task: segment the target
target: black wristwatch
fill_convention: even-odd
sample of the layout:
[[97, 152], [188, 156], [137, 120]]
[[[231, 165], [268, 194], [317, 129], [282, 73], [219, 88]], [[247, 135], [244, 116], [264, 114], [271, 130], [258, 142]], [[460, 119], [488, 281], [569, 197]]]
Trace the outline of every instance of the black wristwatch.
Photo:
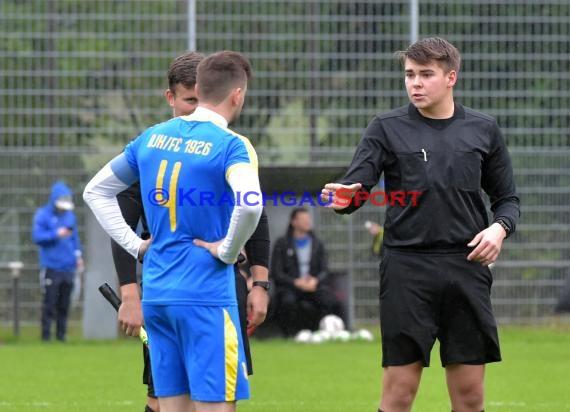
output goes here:
[[502, 219], [498, 219], [493, 223], [497, 223], [505, 230], [506, 234], [506, 237], [510, 236], [511, 230], [504, 220]]
[[268, 281], [253, 281], [252, 286], [253, 287], [257, 286], [262, 288], [267, 292], [269, 292], [271, 288], [271, 283]]

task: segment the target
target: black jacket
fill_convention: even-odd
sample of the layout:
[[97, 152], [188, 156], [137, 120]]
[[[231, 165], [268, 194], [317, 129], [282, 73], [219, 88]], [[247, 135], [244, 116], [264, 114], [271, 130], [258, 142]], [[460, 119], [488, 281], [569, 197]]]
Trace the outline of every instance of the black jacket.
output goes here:
[[[272, 278], [277, 286], [292, 286], [295, 279], [300, 276], [298, 259], [292, 234], [277, 239], [272, 254], [270, 271]], [[324, 244], [313, 234], [311, 234], [312, 247], [309, 274], [318, 278], [321, 282], [328, 277], [328, 270], [327, 259]]]
[[[502, 219], [513, 233], [519, 217], [519, 199], [516, 193], [511, 162], [503, 137], [495, 120], [489, 116], [456, 104], [453, 118], [439, 120], [424, 118], [414, 106], [410, 104], [374, 118], [365, 130], [348, 171], [342, 180], [343, 184], [362, 183], [364, 190], [369, 191], [377, 184], [382, 173], [384, 173], [386, 193], [421, 191], [414, 206], [412, 196], [407, 196], [405, 205], [395, 202], [388, 204], [384, 226], [384, 245], [391, 247], [443, 249], [464, 248], [475, 235], [489, 226], [487, 213], [482, 191], [489, 195], [493, 220]], [[359, 207], [353, 203], [338, 213], [351, 213]]]

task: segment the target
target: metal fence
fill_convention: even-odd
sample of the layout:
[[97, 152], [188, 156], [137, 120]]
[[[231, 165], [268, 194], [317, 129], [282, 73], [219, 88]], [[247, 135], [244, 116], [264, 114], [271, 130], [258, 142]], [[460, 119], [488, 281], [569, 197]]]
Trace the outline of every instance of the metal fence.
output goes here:
[[[34, 210], [46, 200], [52, 182], [63, 177], [79, 193], [94, 170], [145, 127], [170, 116], [161, 94], [166, 87], [165, 71], [171, 59], [192, 46], [205, 53], [223, 49], [236, 49], [248, 55], [255, 70], [244, 112], [235, 129], [248, 136], [259, 150], [261, 164], [347, 164], [362, 130], [375, 113], [406, 103], [401, 71], [392, 52], [405, 48], [416, 31], [422, 36], [439, 35], [447, 38], [459, 47], [463, 60], [456, 96], [464, 104], [495, 116], [504, 131], [513, 156], [524, 213], [517, 234], [509, 241], [495, 270], [494, 305], [502, 321], [537, 320], [550, 313], [570, 268], [570, 160], [570, 74], [570, 3], [565, 0], [531, 2], [516, 0], [431, 1], [231, 0], [3, 0], [0, 4], [0, 182], [4, 194], [0, 203], [0, 263], [16, 259], [25, 262], [22, 283], [23, 319], [33, 321], [38, 317], [39, 299], [35, 246], [30, 242], [30, 223]], [[320, 233], [326, 240], [334, 268], [352, 272], [357, 322], [377, 319], [377, 264], [370, 254], [370, 244], [362, 225], [365, 220], [382, 220], [383, 213], [370, 206], [349, 218], [316, 211]], [[11, 319], [11, 281], [7, 271], [0, 268], [0, 322]], [[84, 208], [78, 207], [79, 218], [83, 222]]]

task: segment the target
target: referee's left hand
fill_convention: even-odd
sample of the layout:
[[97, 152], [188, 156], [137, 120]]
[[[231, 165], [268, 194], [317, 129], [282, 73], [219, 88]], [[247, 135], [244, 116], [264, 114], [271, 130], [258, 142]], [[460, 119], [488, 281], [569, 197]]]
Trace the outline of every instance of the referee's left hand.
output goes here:
[[480, 232], [468, 243], [467, 247], [475, 247], [467, 257], [468, 260], [480, 262], [483, 266], [488, 266], [496, 261], [500, 253], [503, 241], [506, 236], [505, 230], [497, 223], [493, 223], [490, 227]]

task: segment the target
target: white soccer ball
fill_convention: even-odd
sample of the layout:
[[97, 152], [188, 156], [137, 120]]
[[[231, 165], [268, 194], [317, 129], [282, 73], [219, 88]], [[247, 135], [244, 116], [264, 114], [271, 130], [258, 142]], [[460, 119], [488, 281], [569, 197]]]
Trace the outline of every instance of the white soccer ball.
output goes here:
[[320, 335], [323, 341], [327, 341], [332, 339], [333, 338], [333, 334], [332, 334], [327, 331], [324, 331], [321, 330], [313, 332], [313, 335], [317, 334]]
[[369, 330], [365, 329], [361, 329], [354, 332], [353, 331], [352, 337], [353, 339], [358, 340], [369, 341], [373, 341], [374, 338], [372, 333]]
[[303, 329], [305, 330], [300, 330], [296, 335], [294, 339], [295, 342], [300, 343], [309, 343], [311, 340], [312, 336], [312, 332], [307, 329]]
[[333, 339], [337, 341], [346, 342], [350, 340], [351, 336], [350, 332], [349, 332], [345, 330], [342, 330], [338, 332], [333, 336]]
[[311, 336], [310, 343], [317, 344], [323, 343], [324, 342], [330, 339], [330, 335], [326, 332], [322, 331], [314, 331]]
[[339, 332], [345, 330], [345, 326], [343, 320], [339, 317], [335, 315], [326, 315], [320, 320], [319, 325], [319, 330], [326, 332], [331, 336], [335, 336]]

